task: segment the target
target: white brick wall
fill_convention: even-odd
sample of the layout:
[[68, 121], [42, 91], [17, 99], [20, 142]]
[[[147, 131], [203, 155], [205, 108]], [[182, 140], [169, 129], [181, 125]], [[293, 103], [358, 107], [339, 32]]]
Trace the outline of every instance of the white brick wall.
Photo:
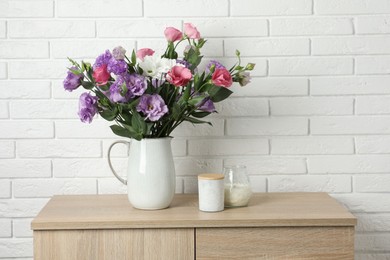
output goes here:
[[[183, 124], [174, 133], [173, 150], [177, 172], [176, 193], [197, 192], [197, 174], [204, 172], [221, 172], [225, 164], [247, 164], [253, 190], [257, 192], [323, 191], [331, 194], [358, 217], [356, 245], [356, 260], [379, 260], [390, 259], [390, 13], [390, 0], [169, 0], [95, 0], [0, 0], [0, 259], [32, 259], [32, 233], [29, 226], [31, 220], [53, 194], [89, 194], [126, 193], [126, 188], [112, 176], [106, 161], [108, 145], [118, 138], [107, 128], [110, 124], [99, 118], [90, 125], [82, 124], [77, 118], [77, 99], [82, 90], [66, 93], [61, 86], [66, 73], [67, 57], [92, 61], [100, 52], [121, 45], [128, 49], [147, 47], [162, 51], [165, 46], [163, 31], [167, 25], [182, 28], [183, 22], [193, 22], [209, 41], [204, 48], [205, 60], [218, 59], [230, 66], [235, 63], [235, 50], [240, 49], [244, 62], [256, 62], [252, 83], [246, 87], [233, 86], [233, 97], [217, 105], [219, 113], [209, 117], [214, 126]], [[125, 172], [127, 147], [123, 145], [113, 149], [113, 164], [120, 173]]]

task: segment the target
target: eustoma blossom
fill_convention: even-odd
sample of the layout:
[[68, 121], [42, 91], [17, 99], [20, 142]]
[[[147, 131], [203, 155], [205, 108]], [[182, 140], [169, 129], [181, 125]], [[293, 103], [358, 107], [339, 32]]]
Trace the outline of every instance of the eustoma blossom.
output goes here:
[[[182, 31], [173, 27], [167, 27], [163, 33], [167, 42], [165, 53], [157, 53], [152, 49], [147, 47], [128, 52], [123, 46], [117, 46], [112, 51], [107, 50], [97, 57], [93, 65], [87, 62], [78, 63], [69, 59], [72, 64], [63, 82], [64, 89], [71, 92], [81, 86], [89, 91], [80, 95], [78, 115], [83, 123], [91, 123], [95, 115], [99, 114], [105, 120], [113, 122], [111, 128], [114, 133], [120, 136], [137, 139], [166, 137], [170, 135], [175, 128], [185, 121], [195, 124], [210, 123], [203, 119], [208, 115], [217, 111], [214, 103], [221, 102], [232, 94], [230, 87], [235, 81], [243, 87], [250, 82], [250, 71], [254, 69], [254, 64], [241, 65], [240, 53], [236, 51], [238, 62], [229, 70], [217, 60], [212, 60], [205, 66], [206, 70], [201, 70], [199, 66], [202, 61], [201, 50], [206, 42], [196, 27], [190, 23], [184, 23]], [[177, 51], [177, 47], [184, 41], [186, 45], [181, 56]]]

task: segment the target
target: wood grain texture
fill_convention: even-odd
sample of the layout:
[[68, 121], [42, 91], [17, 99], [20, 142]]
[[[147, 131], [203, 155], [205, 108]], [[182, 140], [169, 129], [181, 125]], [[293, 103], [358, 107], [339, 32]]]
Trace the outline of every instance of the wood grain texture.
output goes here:
[[92, 229], [143, 228], [183, 228], [206, 227], [258, 227], [281, 226], [354, 226], [357, 219], [334, 199], [325, 193], [255, 193], [251, 200], [248, 207], [226, 209], [222, 212], [212, 213], [198, 211], [198, 195], [177, 194], [169, 208], [156, 211], [146, 211], [134, 209], [128, 202], [126, 195], [84, 195], [54, 196], [32, 222], [32, 230]]
[[344, 260], [354, 260], [354, 227], [272, 227], [270, 228], [202, 228], [196, 229], [196, 251], [197, 259], [205, 260], [216, 259], [302, 259], [329, 260], [333, 259]]
[[153, 259], [174, 259], [181, 260], [194, 259], [194, 229], [134, 229], [130, 230], [120, 229], [116, 230], [67, 230], [45, 231], [34, 231], [34, 259], [39, 260], [67, 260], [71, 259], [86, 260], [104, 260]]

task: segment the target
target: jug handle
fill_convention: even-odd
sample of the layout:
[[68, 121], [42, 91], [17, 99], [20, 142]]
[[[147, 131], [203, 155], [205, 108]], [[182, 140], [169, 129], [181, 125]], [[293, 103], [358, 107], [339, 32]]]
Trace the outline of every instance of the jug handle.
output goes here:
[[113, 168], [111, 161], [111, 157], [110, 156], [111, 150], [113, 147], [115, 145], [119, 143], [126, 144], [126, 145], [129, 144], [130, 146], [130, 142], [119, 140], [121, 141], [116, 141], [110, 145], [110, 146], [108, 150], [108, 163], [111, 170], [115, 177], [121, 182], [125, 185], [127, 185], [127, 180], [126, 180], [122, 178], [117, 174]]

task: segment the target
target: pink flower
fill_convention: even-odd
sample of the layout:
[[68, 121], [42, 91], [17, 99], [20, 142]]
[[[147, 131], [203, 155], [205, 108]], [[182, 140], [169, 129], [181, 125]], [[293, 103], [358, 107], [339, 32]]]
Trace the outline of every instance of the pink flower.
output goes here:
[[221, 69], [216, 69], [213, 74], [212, 77], [212, 81], [214, 85], [224, 87], [230, 87], [232, 84], [232, 77], [228, 70], [227, 70], [223, 68]]
[[110, 75], [107, 70], [107, 65], [105, 64], [101, 66], [94, 69], [93, 74], [94, 75], [92, 75], [98, 86], [99, 85], [105, 85], [110, 77]]
[[191, 23], [184, 23], [184, 31], [187, 36], [191, 39], [200, 39], [200, 34], [196, 27]]
[[182, 39], [182, 32], [179, 30], [173, 27], [167, 27], [164, 32], [166, 39], [170, 42], [174, 42]]
[[173, 66], [169, 72], [168, 70], [167, 76], [167, 80], [172, 84], [177, 87], [186, 85], [191, 79], [192, 78], [192, 74], [190, 70], [182, 66]]
[[145, 56], [151, 56], [156, 52], [151, 49], [147, 48], [141, 48], [143, 49], [139, 49], [136, 53], [137, 58], [138, 58], [143, 61]]

